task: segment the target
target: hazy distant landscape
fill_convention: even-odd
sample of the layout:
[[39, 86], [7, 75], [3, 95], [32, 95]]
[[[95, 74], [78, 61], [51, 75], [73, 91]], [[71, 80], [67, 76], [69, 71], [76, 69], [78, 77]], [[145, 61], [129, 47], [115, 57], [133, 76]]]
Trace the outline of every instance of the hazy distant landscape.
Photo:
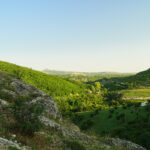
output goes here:
[[52, 70], [46, 69], [44, 70], [43, 71], [43, 72], [53, 75], [61, 76], [64, 77], [74, 80], [82, 81], [83, 82], [89, 82], [97, 80], [104, 78], [120, 77], [131, 76], [129, 75], [133, 75], [136, 73], [127, 73], [111, 72], [75, 72], [71, 71], [73, 72], [69, 71], [71, 72], [67, 71], [62, 71]]

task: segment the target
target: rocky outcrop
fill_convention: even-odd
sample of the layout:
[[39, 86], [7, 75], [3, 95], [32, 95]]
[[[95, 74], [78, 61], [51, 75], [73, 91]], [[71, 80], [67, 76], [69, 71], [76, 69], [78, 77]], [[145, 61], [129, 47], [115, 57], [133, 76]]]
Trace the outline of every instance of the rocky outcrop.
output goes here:
[[30, 103], [34, 103], [44, 105], [44, 116], [49, 117], [47, 118], [60, 119], [61, 120], [62, 119], [60, 111], [58, 109], [57, 105], [53, 100], [51, 96], [46, 95], [42, 97], [38, 97], [32, 100]]
[[16, 93], [10, 90], [4, 89], [1, 90], [1, 91], [7, 94], [12, 96], [14, 98], [17, 96]]
[[40, 116], [39, 118], [42, 123], [47, 127], [52, 130], [54, 130], [60, 134], [61, 135], [65, 137], [70, 138], [76, 140], [81, 140], [85, 142], [86, 143], [89, 141], [93, 140], [92, 139], [91, 137], [80, 132], [73, 130], [70, 129], [66, 127], [61, 125], [62, 124], [57, 123], [54, 121], [50, 120], [47, 118], [43, 116]]
[[[52, 97], [44, 93], [43, 91], [39, 90], [36, 88], [30, 85], [25, 83], [22, 81], [15, 79], [17, 80], [14, 80], [11, 84], [15, 89], [16, 93], [14, 93], [14, 95], [25, 96], [32, 95], [30, 94], [34, 95], [34, 98], [28, 102], [29, 104], [33, 103], [40, 104], [44, 106], [44, 116], [49, 117], [47, 118], [60, 119], [61, 121], [61, 114], [59, 110], [58, 109], [57, 105], [52, 98]], [[8, 92], [11, 93], [13, 92]]]
[[26, 146], [21, 146], [17, 143], [14, 142], [10, 140], [5, 139], [0, 137], [0, 150], [8, 150], [9, 147], [14, 147], [20, 150], [31, 150], [31, 148]]
[[3, 106], [8, 106], [9, 104], [7, 101], [0, 99], [0, 105]]
[[15, 88], [16, 89], [16, 93], [19, 95], [26, 96], [30, 94], [30, 93], [34, 94], [43, 95], [41, 96], [47, 95], [45, 93], [40, 90], [39, 90], [36, 88], [30, 85], [25, 83], [22, 81], [15, 79], [17, 80], [14, 80], [11, 84], [11, 86]]
[[118, 138], [109, 138], [108, 140], [107, 138], [107, 143], [110, 144], [117, 146], [122, 147], [128, 150], [147, 150], [145, 148], [137, 144], [130, 142], [131, 141], [122, 140]]

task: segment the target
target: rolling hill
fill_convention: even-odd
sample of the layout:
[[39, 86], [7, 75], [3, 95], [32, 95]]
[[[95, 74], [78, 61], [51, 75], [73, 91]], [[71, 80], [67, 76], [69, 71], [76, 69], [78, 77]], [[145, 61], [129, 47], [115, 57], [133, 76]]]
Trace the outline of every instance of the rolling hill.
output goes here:
[[68, 81], [60, 77], [54, 75], [50, 75], [42, 72], [33, 70], [25, 67], [23, 67], [13, 64], [1, 61], [0, 62], [0, 70], [1, 72], [5, 72], [7, 73], [15, 76], [22, 79], [23, 80], [27, 83], [32, 85], [42, 90], [48, 94], [49, 94], [53, 96], [64, 96], [69, 95], [72, 93], [80, 93], [84, 92], [85, 87], [87, 87], [83, 84], [75, 81]]
[[104, 78], [99, 80], [93, 81], [96, 82], [100, 82], [107, 88], [111, 90], [116, 90], [131, 89], [142, 87], [145, 87], [143, 88], [150, 86], [150, 69], [148, 69], [148, 70], [137, 73], [137, 74], [125, 77], [113, 77], [109, 79], [108, 78]]
[[127, 73], [111, 72], [80, 72], [66, 71], [62, 71], [52, 70], [46, 69], [44, 70], [43, 71], [43, 72], [53, 75], [61, 76], [62, 77], [73, 80], [84, 82], [91, 82], [97, 80], [99, 80], [103, 78], [109, 78], [107, 79], [114, 77], [112, 78], [117, 77], [124, 77], [129, 76], [135, 74], [133, 73]]

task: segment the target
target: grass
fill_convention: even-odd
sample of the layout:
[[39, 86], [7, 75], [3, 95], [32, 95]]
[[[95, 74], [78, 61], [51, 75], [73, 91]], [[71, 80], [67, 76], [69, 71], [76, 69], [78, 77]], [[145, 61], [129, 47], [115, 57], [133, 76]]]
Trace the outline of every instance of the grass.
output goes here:
[[112, 132], [115, 128], [119, 127], [124, 124], [124, 122], [122, 123], [116, 119], [116, 117], [122, 114], [125, 114], [126, 120], [130, 121], [134, 119], [136, 117], [135, 114], [131, 113], [133, 110], [134, 112], [134, 107], [126, 109], [122, 108], [118, 108], [115, 110], [113, 109], [109, 110], [111, 109], [102, 110], [101, 112], [94, 116], [93, 115], [92, 116], [93, 112], [89, 112], [77, 114], [80, 116], [82, 116], [83, 120], [79, 122], [79, 126], [82, 127], [83, 123], [87, 120], [92, 120], [93, 124], [91, 128], [91, 130], [95, 132], [96, 133], [100, 134], [104, 134], [104, 132], [108, 134]]
[[8, 149], [11, 150], [21, 150], [15, 147], [10, 146]]
[[150, 97], [150, 87], [148, 88], [135, 89], [127, 90], [121, 90], [121, 94], [122, 93], [124, 97]]
[[[48, 94], [52, 95], [53, 96], [67, 96], [71, 94], [69, 93], [82, 93], [85, 91], [86, 87], [86, 85], [76, 81], [65, 80], [64, 78], [52, 75], [47, 74], [39, 71], [34, 70], [24, 67], [23, 67], [13, 64], [1, 61], [0, 62], [0, 71], [12, 75], [18, 78], [23, 80], [27, 83], [32, 85], [41, 90], [42, 90]], [[0, 76], [2, 76], [1, 74], [0, 72]], [[6, 75], [4, 73], [2, 74]]]
[[[150, 128], [149, 130], [150, 122], [150, 116], [149, 118], [150, 110], [150, 106], [140, 107], [136, 104], [133, 105], [129, 107], [125, 106], [116, 108], [101, 110], [101, 111], [97, 113], [93, 112], [79, 113], [74, 116], [72, 120], [79, 126], [82, 131], [83, 129], [90, 134], [93, 133], [100, 136], [117, 137], [128, 140], [143, 146], [147, 148], [150, 148], [150, 144], [148, 139], [150, 136]], [[92, 124], [89, 123], [92, 122]], [[88, 124], [88, 126], [85, 125]]]

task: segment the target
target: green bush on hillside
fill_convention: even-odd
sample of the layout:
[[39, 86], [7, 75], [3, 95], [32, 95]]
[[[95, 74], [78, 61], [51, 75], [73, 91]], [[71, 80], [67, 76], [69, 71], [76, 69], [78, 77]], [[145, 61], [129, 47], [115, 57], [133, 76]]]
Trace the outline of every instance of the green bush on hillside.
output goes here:
[[78, 142], [76, 141], [71, 141], [65, 140], [64, 142], [66, 146], [66, 148], [64, 150], [68, 149], [73, 150], [86, 150], [86, 148]]
[[12, 112], [15, 119], [16, 120], [14, 125], [12, 126], [13, 128], [18, 130], [23, 133], [29, 135], [33, 135], [34, 133], [35, 132], [41, 129], [42, 128], [42, 124], [39, 119], [38, 117], [41, 115], [44, 109], [43, 105], [39, 104], [30, 104], [26, 103], [26, 99], [24, 97], [20, 97], [14, 101], [14, 103], [11, 108], [12, 108]]

